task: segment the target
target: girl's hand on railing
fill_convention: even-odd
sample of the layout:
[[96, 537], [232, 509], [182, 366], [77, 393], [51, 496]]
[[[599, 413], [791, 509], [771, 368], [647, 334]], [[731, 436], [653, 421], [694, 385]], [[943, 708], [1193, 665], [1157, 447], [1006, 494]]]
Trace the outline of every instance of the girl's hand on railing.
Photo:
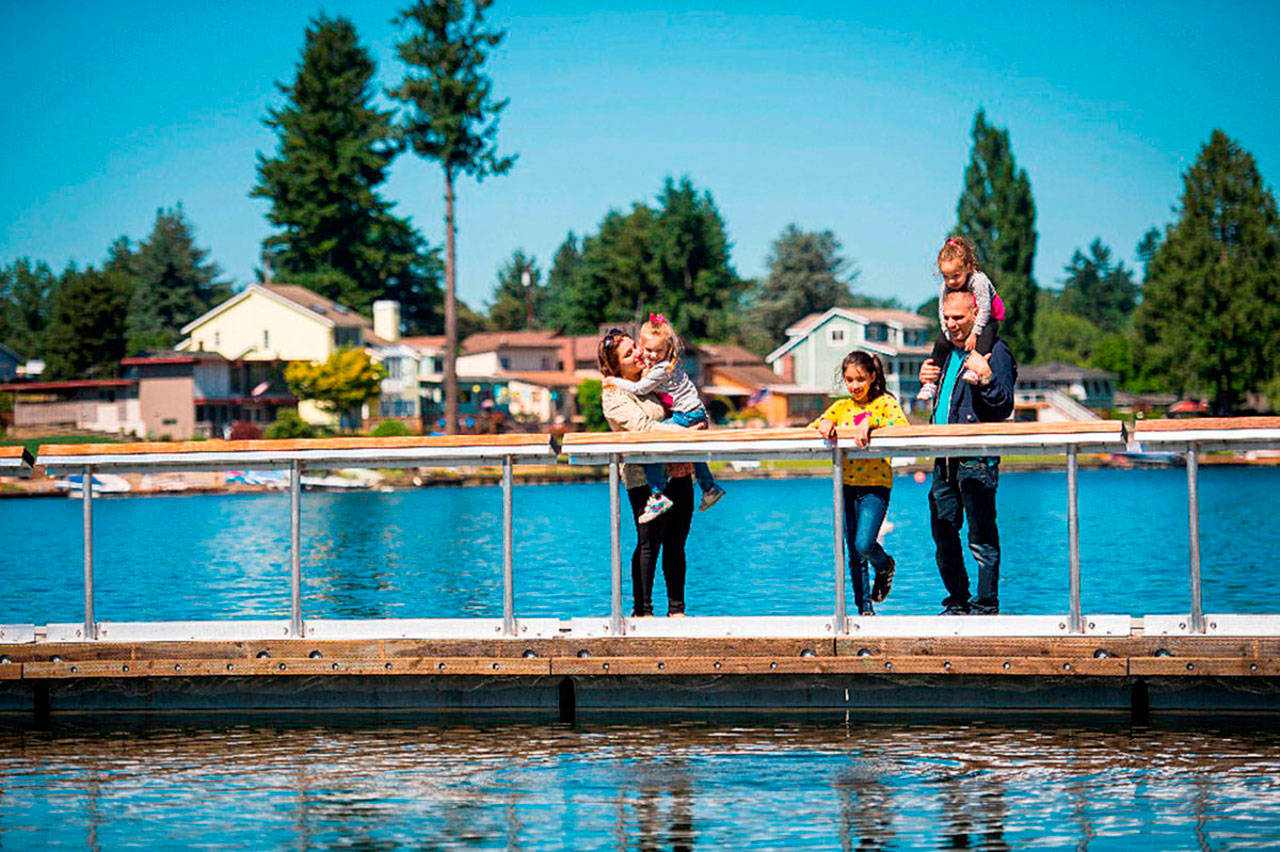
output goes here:
[[870, 422], [870, 418], [863, 418], [854, 427], [852, 437], [856, 445], [860, 448], [866, 448], [869, 444], [871, 428]]
[[823, 419], [818, 421], [817, 429], [824, 439], [830, 441], [836, 439], [836, 425], [834, 421]]

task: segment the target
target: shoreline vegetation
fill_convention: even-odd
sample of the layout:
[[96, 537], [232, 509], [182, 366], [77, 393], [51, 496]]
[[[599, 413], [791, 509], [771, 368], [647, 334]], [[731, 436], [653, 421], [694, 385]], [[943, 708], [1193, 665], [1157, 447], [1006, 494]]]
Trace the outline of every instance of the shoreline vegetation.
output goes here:
[[[458, 468], [416, 468], [369, 471], [309, 471], [304, 478], [304, 490], [349, 490], [391, 492], [433, 487], [491, 487], [501, 484], [501, 468], [494, 466]], [[258, 494], [284, 490], [284, 481], [255, 483], [236, 480], [232, 472], [189, 472], [177, 473], [123, 475], [131, 490], [105, 495], [95, 491], [95, 496], [150, 496], [170, 494]], [[826, 478], [832, 473], [829, 460], [768, 460], [754, 463], [711, 462], [716, 477], [727, 480], [762, 479]], [[556, 465], [516, 465], [513, 478], [517, 485], [567, 484], [608, 481], [607, 466], [580, 466], [563, 463]], [[39, 467], [30, 479], [0, 480], [0, 498], [79, 496], [79, 488], [68, 490], [61, 477], [48, 476]], [[1124, 469], [1176, 466], [1164, 458], [1152, 461], [1126, 455], [1082, 454], [1079, 458], [1080, 467], [1087, 469]], [[1202, 454], [1200, 465], [1280, 465], [1280, 456], [1228, 452]], [[1001, 464], [1006, 471], [1047, 471], [1064, 469], [1065, 463], [1060, 456], [1012, 456], [1003, 457]], [[895, 476], [930, 475], [933, 457], [906, 460], [894, 466]]]

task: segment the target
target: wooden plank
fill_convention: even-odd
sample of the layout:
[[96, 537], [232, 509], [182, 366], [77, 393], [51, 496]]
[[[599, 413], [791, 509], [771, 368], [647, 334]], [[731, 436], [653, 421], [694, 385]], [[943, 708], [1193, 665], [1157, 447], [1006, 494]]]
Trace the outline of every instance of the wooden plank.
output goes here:
[[205, 677], [355, 675], [479, 675], [504, 676], [549, 675], [550, 661], [543, 659], [449, 658], [402, 658], [394, 660], [307, 659], [235, 659], [103, 660], [23, 663], [21, 667], [23, 679], [120, 678], [153, 677]]
[[494, 435], [359, 437], [315, 439], [216, 440], [180, 442], [140, 442], [121, 444], [64, 444], [40, 445], [37, 457], [124, 456], [147, 454], [204, 454], [234, 452], [281, 452], [377, 449], [485, 447], [508, 447], [551, 446], [551, 436], [543, 433], [509, 433]]
[[[776, 428], [772, 429], [713, 429], [707, 430], [591, 433], [569, 433], [564, 436], [563, 448], [588, 448], [604, 444], [644, 444], [656, 442], [704, 443], [710, 441], [746, 442], [762, 440], [811, 441], [816, 437], [816, 430], [805, 428]], [[877, 436], [897, 438], [962, 437], [997, 435], [1046, 435], [1107, 434], [1120, 436], [1125, 427], [1121, 421], [1100, 421], [1049, 423], [1020, 423], [1012, 422], [965, 424], [897, 426], [875, 430]]]
[[864, 657], [808, 658], [675, 658], [669, 659], [629, 657], [599, 658], [556, 658], [551, 660], [551, 671], [553, 675], [606, 676], [638, 675], [661, 676], [689, 675], [772, 674], [867, 674], [884, 675], [907, 674], [964, 674], [1040, 676], [1072, 676], [1083, 675], [1121, 677], [1128, 673], [1126, 660], [1121, 658], [1065, 657], [1048, 658], [948, 657], [868, 656]]
[[1206, 418], [1137, 420], [1135, 424], [1135, 436], [1140, 440], [1144, 433], [1216, 430], [1231, 431], [1258, 429], [1273, 429], [1280, 430], [1280, 417], [1213, 417]]
[[18, 680], [22, 678], [23, 674], [23, 666], [18, 663], [0, 663], [0, 680]]
[[1280, 675], [1280, 659], [1272, 658], [1246, 659], [1236, 659], [1205, 657], [1135, 657], [1129, 659], [1129, 673], [1134, 676], [1199, 677], [1244, 677]]

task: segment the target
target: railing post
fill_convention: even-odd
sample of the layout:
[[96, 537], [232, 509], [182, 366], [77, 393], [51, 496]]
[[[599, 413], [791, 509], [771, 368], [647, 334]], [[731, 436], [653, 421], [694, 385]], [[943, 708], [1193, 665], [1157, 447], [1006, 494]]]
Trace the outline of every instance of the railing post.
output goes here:
[[1067, 451], [1067, 475], [1069, 570], [1069, 631], [1073, 633], [1085, 633], [1081, 609], [1081, 591], [1079, 553], [1078, 494], [1078, 447], [1070, 446]]
[[502, 577], [503, 635], [516, 636], [514, 608], [513, 553], [513, 463], [511, 455], [503, 456], [502, 477], [502, 527], [503, 573]]
[[94, 640], [98, 638], [94, 607], [93, 526], [93, 470], [91, 466], [86, 466], [82, 469], [83, 517], [83, 570], [84, 616], [83, 635], [86, 640]]
[[302, 467], [301, 462], [295, 459], [290, 464], [290, 585], [291, 601], [290, 634], [292, 638], [303, 638], [304, 632], [301, 598], [301, 477]]
[[621, 543], [621, 511], [619, 490], [620, 486], [620, 456], [616, 453], [610, 455], [609, 470], [610, 496], [610, 526], [611, 602], [610, 635], [619, 636], [623, 634], [622, 596]]
[[1190, 621], [1192, 633], [1206, 633], [1202, 607], [1198, 485], [1198, 457], [1196, 444], [1190, 444], [1185, 454], [1188, 490], [1189, 552], [1190, 582]]
[[844, 495], [843, 490], [843, 450], [836, 446], [833, 450], [833, 493], [834, 567], [834, 630], [837, 635], [843, 635], [847, 630], [847, 611], [845, 581]]

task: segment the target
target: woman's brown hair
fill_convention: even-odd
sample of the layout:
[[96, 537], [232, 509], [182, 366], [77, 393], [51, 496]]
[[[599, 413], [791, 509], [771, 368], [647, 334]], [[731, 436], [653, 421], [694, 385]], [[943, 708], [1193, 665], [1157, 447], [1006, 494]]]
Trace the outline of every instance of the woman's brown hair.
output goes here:
[[617, 352], [619, 344], [623, 338], [633, 339], [631, 334], [621, 328], [611, 328], [599, 341], [597, 349], [597, 362], [599, 371], [606, 377], [616, 377], [620, 375], [618, 368]]

